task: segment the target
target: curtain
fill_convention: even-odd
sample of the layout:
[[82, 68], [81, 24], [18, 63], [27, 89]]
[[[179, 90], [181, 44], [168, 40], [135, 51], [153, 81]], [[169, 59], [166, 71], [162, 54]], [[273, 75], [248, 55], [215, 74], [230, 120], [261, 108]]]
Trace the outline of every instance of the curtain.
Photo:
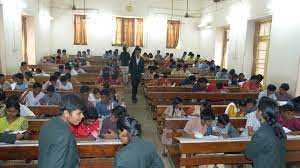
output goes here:
[[86, 15], [74, 15], [74, 45], [87, 45], [87, 41], [86, 24]]
[[116, 29], [115, 44], [117, 45], [121, 45], [122, 43], [122, 18], [118, 17], [116, 19]]
[[133, 18], [123, 18], [122, 23], [122, 37], [121, 35], [122, 42], [126, 43], [128, 47], [134, 47], [135, 45], [135, 19]]
[[137, 20], [137, 27], [136, 42], [136, 46], [143, 47], [143, 19], [139, 18]]
[[180, 25], [180, 21], [174, 21], [168, 20], [167, 33], [167, 42], [166, 47], [169, 48], [176, 48], [178, 44], [179, 40]]
[[24, 61], [28, 62], [28, 53], [27, 49], [28, 51], [27, 44], [27, 27], [26, 23], [27, 19], [26, 16], [22, 16], [22, 49]]
[[260, 31], [260, 27], [261, 25], [258, 21], [255, 25], [255, 34], [254, 38], [253, 42], [254, 41], [253, 56], [253, 60], [252, 71], [252, 75], [255, 75], [256, 73], [256, 65], [257, 67], [256, 60], [256, 56], [258, 53], [258, 40]]

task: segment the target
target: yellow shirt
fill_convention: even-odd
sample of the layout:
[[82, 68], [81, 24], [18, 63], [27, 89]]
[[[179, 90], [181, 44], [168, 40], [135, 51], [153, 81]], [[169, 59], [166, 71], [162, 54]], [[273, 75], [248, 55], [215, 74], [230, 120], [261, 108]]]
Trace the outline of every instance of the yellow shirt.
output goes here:
[[27, 119], [22, 117], [18, 117], [14, 122], [9, 124], [6, 118], [7, 117], [3, 117], [1, 118], [0, 119], [0, 133], [3, 133], [5, 131], [19, 131], [28, 129], [28, 123]]

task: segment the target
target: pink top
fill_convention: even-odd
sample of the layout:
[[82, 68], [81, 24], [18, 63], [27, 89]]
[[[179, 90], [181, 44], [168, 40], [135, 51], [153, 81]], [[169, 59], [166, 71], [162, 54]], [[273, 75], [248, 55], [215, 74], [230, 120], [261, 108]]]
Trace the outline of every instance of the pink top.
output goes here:
[[199, 132], [203, 134], [204, 135], [207, 131], [207, 126], [202, 126], [201, 121], [202, 120], [198, 117], [199, 118], [193, 118], [187, 122], [186, 126], [185, 124], [184, 132], [189, 133], [187, 134], [191, 134], [195, 132]]
[[277, 122], [283, 127], [285, 127], [293, 131], [300, 131], [300, 119], [298, 119], [294, 117], [287, 121], [284, 120], [282, 116], [283, 115], [279, 115], [277, 119]]
[[82, 122], [78, 125], [77, 126], [71, 125], [71, 130], [75, 137], [86, 137], [92, 135], [92, 132], [96, 132], [98, 135], [99, 131], [99, 120], [96, 120], [92, 125], [88, 125], [88, 126], [83, 124], [83, 122]]

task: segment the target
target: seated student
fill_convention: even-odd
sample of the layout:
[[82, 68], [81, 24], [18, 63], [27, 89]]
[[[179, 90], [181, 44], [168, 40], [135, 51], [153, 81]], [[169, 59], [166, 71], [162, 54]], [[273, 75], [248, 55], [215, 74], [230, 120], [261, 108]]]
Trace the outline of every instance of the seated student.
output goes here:
[[23, 73], [22, 75], [22, 73], [18, 73], [14, 75], [14, 79], [16, 83], [14, 90], [17, 90], [24, 91], [28, 89], [28, 85], [22, 81], [24, 81]]
[[198, 60], [195, 60], [194, 64], [193, 65], [194, 68], [200, 68], [200, 65]]
[[216, 136], [221, 136], [225, 138], [232, 138], [239, 137], [239, 133], [230, 122], [229, 116], [226, 114], [220, 114], [222, 115], [218, 116], [217, 122], [217, 126], [215, 130], [213, 130], [213, 134]]
[[239, 106], [238, 102], [234, 101], [233, 101], [228, 104], [224, 113], [229, 115], [229, 117], [237, 117], [242, 115], [241, 112], [240, 108], [239, 110]]
[[141, 139], [141, 126], [137, 120], [130, 116], [126, 116], [119, 119], [117, 123], [117, 128], [119, 137], [122, 142], [125, 146], [117, 152], [114, 163], [114, 167], [119, 168], [123, 167], [134, 168], [162, 168], [165, 166], [157, 153], [155, 146], [151, 143]]
[[6, 104], [5, 106], [6, 100], [6, 95], [4, 91], [2, 90], [0, 90], [0, 117], [1, 117], [5, 116], [5, 112]]
[[231, 87], [235, 87], [239, 86], [238, 77], [238, 75], [237, 74], [233, 74], [231, 77], [231, 78], [228, 83], [228, 86]]
[[26, 96], [26, 106], [33, 106], [40, 105], [40, 104], [39, 100], [43, 98], [45, 94], [42, 91], [41, 93], [42, 88], [42, 84], [41, 84], [37, 82], [33, 84], [33, 90], [28, 92], [28, 94]]
[[291, 102], [286, 102], [288, 103], [284, 105], [279, 107], [280, 111], [280, 114], [277, 119], [277, 123], [281, 125], [283, 127], [285, 127], [291, 130], [292, 132], [288, 134], [297, 135], [299, 135], [300, 133], [300, 119], [294, 117], [295, 115], [295, 108], [293, 103]]
[[90, 49], [87, 49], [86, 52], [87, 53], [86, 56], [87, 58], [91, 58], [92, 56], [91, 51], [90, 53]]
[[246, 123], [245, 128], [242, 134], [241, 135], [242, 137], [253, 136], [255, 132], [259, 129], [261, 125], [257, 117], [256, 116], [256, 111], [252, 111], [254, 112], [249, 113], [245, 116], [246, 118]]
[[103, 118], [109, 116], [113, 108], [114, 109], [117, 105], [118, 107], [118, 103], [111, 98], [110, 95], [109, 90], [107, 89], [102, 89], [100, 95], [101, 93], [101, 101], [96, 104], [96, 108], [98, 115], [99, 118]]
[[212, 126], [211, 128], [212, 121], [216, 120], [215, 119], [215, 116], [212, 111], [211, 109], [206, 109], [199, 115], [201, 116], [197, 118], [193, 118], [187, 122], [184, 129], [184, 133], [183, 135], [184, 137], [195, 138], [195, 134], [199, 133], [203, 135], [203, 136], [207, 136], [212, 135]]
[[69, 55], [67, 53], [66, 49], [63, 49], [62, 52], [61, 59], [64, 61], [68, 61], [69, 57]]
[[186, 63], [183, 67], [183, 69], [184, 75], [189, 76], [192, 74], [190, 73], [192, 72], [188, 71], [188, 65]]
[[247, 147], [245, 153], [246, 157], [253, 161], [253, 167], [258, 168], [266, 168], [264, 167], [273, 168], [282, 168], [286, 167], [285, 163], [286, 143], [287, 138], [281, 126], [276, 123], [276, 117], [278, 116], [279, 112], [278, 106], [276, 102], [268, 97], [263, 97], [258, 105], [257, 116], [262, 126], [256, 131], [252, 137], [250, 142]]
[[171, 61], [170, 59], [169, 68], [172, 69], [173, 69], [177, 67], [176, 62], [175, 60], [174, 62], [173, 58]]
[[26, 72], [31, 71], [28, 67], [28, 66], [27, 62], [23, 61], [25, 62], [21, 62], [20, 73], [24, 74]]
[[10, 84], [6, 79], [5, 75], [4, 74], [0, 74], [0, 90], [11, 90], [11, 85]]
[[47, 60], [47, 64], [56, 64], [56, 59], [55, 61], [56, 57], [49, 57]]
[[74, 66], [74, 70], [79, 74], [86, 73], [82, 68], [80, 68], [79, 64], [75, 64]]
[[155, 78], [151, 80], [145, 85], [148, 86], [159, 86], [160, 78], [159, 80], [160, 76], [157, 74], [155, 74], [154, 77]]
[[37, 68], [34, 75], [32, 76], [50, 76], [50, 74], [45, 73], [41, 68]]
[[65, 73], [69, 73], [73, 76], [75, 76], [79, 74], [72, 68], [70, 67], [72, 66], [65, 66]]
[[80, 86], [80, 95], [82, 99], [84, 102], [85, 106], [89, 108], [90, 107], [95, 107], [93, 103], [94, 102], [89, 101], [89, 96], [91, 89], [89, 86], [83, 85], [84, 86]]
[[113, 71], [112, 72], [110, 82], [111, 85], [123, 85], [122, 79], [119, 78], [119, 72]]
[[238, 76], [238, 81], [239, 85], [240, 85], [244, 84], [242, 83], [246, 81], [245, 76], [243, 73], [240, 73]]
[[177, 64], [176, 69], [174, 69], [171, 71], [171, 75], [185, 75], [185, 73], [182, 69], [182, 64]]
[[242, 84], [241, 89], [241, 91], [246, 92], [252, 91], [257, 92], [258, 92], [262, 91], [262, 87], [261, 82], [263, 80], [263, 76], [259, 74], [260, 75], [255, 75], [250, 78], [251, 79], [246, 81]]
[[215, 76], [216, 75], [215, 68], [216, 67], [210, 67], [207, 75], [210, 76]]
[[155, 67], [153, 66], [149, 66], [148, 68], [143, 75], [143, 78], [146, 79], [153, 79], [154, 77], [155, 71]]
[[300, 96], [296, 97], [291, 100], [290, 100], [293, 104], [295, 108], [295, 111], [298, 115], [300, 112]]
[[286, 83], [284, 83], [280, 85], [279, 89], [280, 90], [276, 92], [275, 95], [278, 101], [288, 101], [292, 99], [294, 97], [288, 93], [289, 87], [290, 86]]
[[47, 88], [47, 93], [42, 97], [44, 98], [40, 99], [40, 104], [43, 105], [59, 105], [61, 100], [61, 98], [60, 94], [56, 93], [55, 90], [54, 86], [53, 85], [49, 85]]
[[67, 77], [64, 75], [63, 77], [62, 75], [60, 79], [61, 83], [59, 90], [61, 90], [68, 91], [73, 90], [73, 86], [72, 83], [71, 83], [67, 81]]
[[59, 65], [58, 68], [58, 72], [62, 73], [60, 74], [65, 74], [64, 66], [65, 67], [64, 65]]
[[196, 77], [193, 75], [190, 76], [184, 79], [181, 83], [182, 86], [186, 86], [189, 85], [193, 86], [194, 85], [196, 81]]
[[186, 111], [187, 114], [193, 116], [200, 116], [201, 113], [206, 109], [211, 109], [211, 105], [210, 102], [204, 99], [202, 99], [198, 104], [191, 107]]
[[51, 77], [50, 75], [49, 81], [45, 82], [43, 86], [42, 87], [43, 90], [46, 90], [48, 86], [53, 85], [55, 89], [59, 89], [61, 87], [61, 83], [57, 76], [52, 75]]
[[28, 128], [28, 122], [26, 118], [21, 117], [20, 112], [20, 105], [17, 99], [8, 99], [6, 103], [5, 117], [0, 118], [0, 133], [3, 133], [7, 131], [18, 131], [27, 130]]
[[90, 94], [89, 92], [88, 101], [93, 103], [94, 107], [95, 107], [97, 103], [101, 101], [100, 89], [98, 88], [94, 88], [92, 92]]
[[179, 97], [175, 97], [174, 100], [173, 100], [171, 105], [167, 107], [163, 113], [163, 115], [165, 118], [168, 117], [180, 117], [184, 115], [185, 115], [185, 113], [183, 109], [183, 103], [182, 105], [183, 100]]
[[59, 55], [58, 57], [57, 55], [56, 60], [56, 64], [64, 64], [64, 62]]
[[243, 110], [245, 114], [246, 115], [256, 111], [257, 109], [256, 105], [257, 103], [256, 99], [252, 98], [247, 98], [246, 101], [246, 108], [244, 109]]
[[[37, 117], [35, 115], [27, 106], [20, 103], [19, 102], [20, 108], [20, 115], [23, 117], [28, 117], [33, 118]], [[16, 101], [20, 102], [19, 97], [16, 95], [12, 95], [8, 97], [7, 100], [7, 101], [11, 101], [9, 100], [12, 99]]]
[[229, 77], [227, 69], [223, 68], [221, 71], [216, 73], [216, 79], [220, 80], [224, 80], [229, 79]]
[[107, 139], [116, 139], [118, 138], [117, 127], [117, 123], [118, 119], [122, 117], [123, 116], [127, 115], [127, 111], [125, 107], [120, 106], [116, 106], [112, 111], [111, 113], [108, 117], [104, 118], [102, 122], [102, 126], [100, 132], [100, 138]]
[[216, 92], [221, 93], [226, 93], [231, 92], [229, 90], [224, 88], [224, 84], [222, 82], [218, 82], [217, 84], [216, 82]]
[[28, 85], [33, 85], [35, 83], [35, 79], [34, 79], [31, 71], [26, 72], [23, 74], [25, 74], [24, 77], [24, 83], [26, 83]]
[[100, 75], [101, 76], [97, 77], [96, 82], [97, 85], [104, 83], [108, 83], [110, 82], [109, 80], [110, 72], [110, 68], [107, 66], [106, 66], [101, 70]]
[[98, 115], [96, 109], [93, 107], [89, 107], [86, 112], [83, 113], [84, 117], [80, 124], [75, 126], [76, 125], [70, 125], [71, 130], [73, 134], [75, 137], [81, 139], [79, 138], [85, 137], [89, 139], [90, 140], [94, 140], [98, 137], [99, 131], [99, 125], [100, 123], [98, 119]]
[[169, 76], [166, 74], [164, 74], [163, 77], [159, 82], [159, 86], [168, 87], [172, 86], [172, 84], [168, 79], [167, 77]]
[[124, 99], [121, 95], [117, 93], [114, 87], [109, 87], [111, 88], [107, 88], [109, 89], [110, 97], [119, 104], [124, 107], [126, 107]]
[[208, 82], [206, 78], [202, 77], [200, 78], [198, 78], [197, 82], [193, 85], [192, 92], [206, 92], [207, 90], [207, 82]]
[[258, 100], [259, 100], [263, 97], [268, 97], [274, 100], [277, 100], [276, 95], [275, 97], [276, 86], [272, 84], [270, 84], [267, 86], [267, 90], [261, 91], [258, 96]]

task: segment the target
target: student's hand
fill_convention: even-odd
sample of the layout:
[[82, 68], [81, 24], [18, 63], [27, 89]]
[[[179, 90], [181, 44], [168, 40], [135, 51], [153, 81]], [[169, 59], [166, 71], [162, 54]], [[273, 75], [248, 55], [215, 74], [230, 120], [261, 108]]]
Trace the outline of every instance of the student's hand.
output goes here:
[[232, 137], [228, 134], [224, 134], [223, 137], [224, 138], [230, 138]]
[[19, 140], [23, 138], [24, 136], [24, 134], [18, 133], [16, 135], [16, 140]]
[[116, 135], [117, 134], [113, 131], [109, 129], [108, 131], [111, 133], [104, 134], [104, 139], [115, 139]]

